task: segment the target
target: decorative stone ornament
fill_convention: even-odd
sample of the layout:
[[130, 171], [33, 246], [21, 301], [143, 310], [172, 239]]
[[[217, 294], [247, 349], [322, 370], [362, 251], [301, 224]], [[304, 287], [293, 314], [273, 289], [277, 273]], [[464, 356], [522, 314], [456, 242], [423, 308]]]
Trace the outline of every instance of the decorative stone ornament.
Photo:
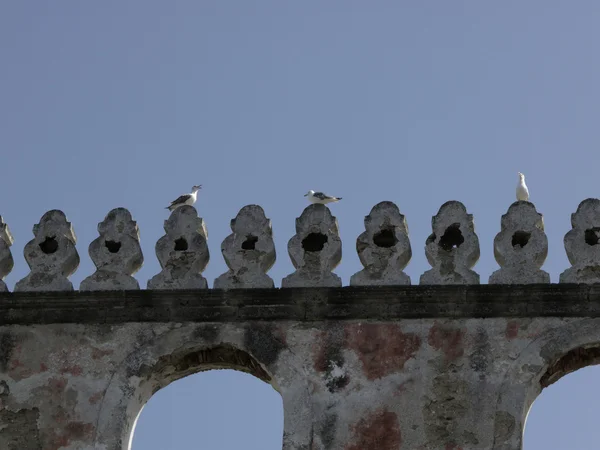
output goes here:
[[365, 217], [364, 222], [366, 231], [358, 236], [356, 246], [358, 255], [364, 269], [351, 276], [350, 286], [385, 285], [410, 285], [411, 281], [409, 276], [403, 272], [412, 257], [412, 253], [405, 216], [401, 214], [396, 204], [388, 201], [383, 201], [374, 206], [369, 215]]
[[24, 257], [31, 270], [29, 274], [15, 284], [15, 291], [73, 291], [73, 286], [68, 277], [75, 272], [79, 264], [80, 260], [76, 247], [76, 237], [70, 222], [68, 222], [65, 214], [59, 210], [52, 210], [45, 213], [38, 224], [33, 226], [34, 239], [28, 242], [24, 249]]
[[9, 247], [15, 242], [8, 226], [0, 215], [0, 292], [6, 292], [8, 289], [3, 279], [10, 273], [14, 265], [14, 261]]
[[296, 219], [296, 234], [288, 241], [288, 252], [296, 271], [286, 277], [282, 281], [282, 288], [291, 287], [342, 287], [341, 278], [332, 272], [341, 261], [342, 253], [342, 245], [339, 233], [337, 220], [326, 206], [321, 204], [313, 204], [304, 209], [300, 217]]
[[164, 224], [165, 235], [157, 241], [155, 249], [162, 271], [149, 280], [147, 285], [148, 289], [208, 289], [208, 282], [202, 275], [209, 262], [209, 251], [207, 243], [208, 234], [204, 220], [198, 216], [197, 210], [193, 206], [185, 205], [174, 210]]
[[263, 209], [257, 205], [249, 205], [242, 208], [230, 224], [233, 233], [226, 237], [221, 246], [221, 250], [229, 271], [219, 276], [214, 282], [214, 289], [251, 288], [274, 288], [274, 280], [266, 274], [276, 261], [276, 253], [272, 235], [271, 221], [266, 217]]
[[584, 283], [589, 284], [600, 283], [600, 200], [595, 198], [588, 198], [580, 203], [576, 212], [571, 215], [571, 221], [572, 229], [565, 234], [564, 239], [564, 245], [569, 261], [572, 266], [560, 274], [559, 283]]
[[494, 242], [494, 256], [501, 268], [493, 273], [489, 279], [489, 284], [525, 284], [550, 283], [550, 275], [541, 269], [548, 252], [548, 240], [544, 230], [543, 215], [537, 212], [533, 203], [522, 201], [517, 201], [510, 206], [506, 214], [501, 217], [501, 231], [496, 236]]
[[449, 201], [441, 206], [436, 216], [432, 217], [432, 234], [427, 238], [425, 251], [427, 259], [432, 268], [420, 276], [420, 284], [425, 285], [480, 284], [480, 278], [478, 274], [471, 269], [479, 259], [480, 253], [479, 241], [475, 231], [473, 216], [467, 213], [465, 206], [459, 201]]
[[134, 290], [140, 288], [137, 280], [133, 276], [143, 265], [143, 256], [139, 240], [139, 229], [130, 212], [125, 208], [115, 208], [108, 213], [103, 221], [98, 224], [99, 237], [92, 241], [89, 247], [89, 254], [97, 269], [96, 272], [82, 281], [80, 287], [81, 291], [104, 290]]

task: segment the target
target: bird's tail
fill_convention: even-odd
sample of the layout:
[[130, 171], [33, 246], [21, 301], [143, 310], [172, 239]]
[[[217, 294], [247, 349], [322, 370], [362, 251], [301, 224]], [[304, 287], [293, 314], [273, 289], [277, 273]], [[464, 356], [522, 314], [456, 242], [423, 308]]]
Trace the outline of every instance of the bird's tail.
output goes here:
[[337, 200], [341, 200], [342, 198], [341, 197], [337, 197]]

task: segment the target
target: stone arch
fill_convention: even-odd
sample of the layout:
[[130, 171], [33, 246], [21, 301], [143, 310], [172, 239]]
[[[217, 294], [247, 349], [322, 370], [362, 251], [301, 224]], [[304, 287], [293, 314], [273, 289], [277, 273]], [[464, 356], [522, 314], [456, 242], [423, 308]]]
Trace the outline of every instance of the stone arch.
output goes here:
[[249, 335], [262, 327], [256, 324], [190, 324], [181, 327], [168, 329], [141, 345], [130, 353], [113, 372], [99, 410], [95, 441], [95, 448], [104, 449], [129, 450], [136, 421], [143, 407], [153, 394], [174, 381], [189, 375], [212, 369], [233, 369], [248, 373], [272, 385], [282, 396], [284, 411], [283, 450], [308, 448], [312, 433], [311, 408], [307, 378], [300, 361], [277, 337], [270, 326], [262, 326], [263, 333], [258, 336], [265, 348], [256, 347]]
[[524, 427], [527, 415], [534, 401], [544, 388], [571, 372], [584, 367], [600, 363], [600, 319], [593, 319], [575, 319], [561, 326], [553, 327], [529, 343], [515, 360], [506, 374], [499, 390], [495, 411], [493, 431], [493, 450], [522, 449]]

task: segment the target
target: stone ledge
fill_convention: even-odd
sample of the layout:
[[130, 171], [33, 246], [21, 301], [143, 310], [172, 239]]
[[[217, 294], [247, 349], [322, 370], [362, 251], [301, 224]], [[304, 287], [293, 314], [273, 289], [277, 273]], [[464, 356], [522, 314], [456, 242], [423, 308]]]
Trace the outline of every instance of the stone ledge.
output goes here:
[[19, 325], [60, 323], [113, 324], [129, 322], [225, 322], [266, 321], [381, 320], [436, 318], [548, 317], [600, 317], [600, 286], [562, 283], [533, 285], [395, 286], [324, 288], [169, 290], [30, 292], [0, 293], [0, 325]]

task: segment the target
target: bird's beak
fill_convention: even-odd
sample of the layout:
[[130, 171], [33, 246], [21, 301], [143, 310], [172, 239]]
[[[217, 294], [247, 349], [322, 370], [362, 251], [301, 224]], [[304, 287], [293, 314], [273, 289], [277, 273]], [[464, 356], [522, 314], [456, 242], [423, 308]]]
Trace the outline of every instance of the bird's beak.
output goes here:
[[305, 198], [308, 194], [304, 194]]

